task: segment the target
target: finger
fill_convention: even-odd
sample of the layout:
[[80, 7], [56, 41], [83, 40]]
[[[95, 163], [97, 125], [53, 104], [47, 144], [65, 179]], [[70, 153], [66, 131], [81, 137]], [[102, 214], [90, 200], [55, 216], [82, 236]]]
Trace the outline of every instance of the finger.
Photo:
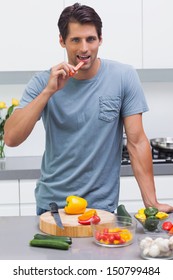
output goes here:
[[84, 62], [83, 61], [79, 62], [74, 68], [72, 72], [71, 70], [69, 73], [69, 76], [73, 76], [73, 75], [78, 73], [78, 71], [84, 64]]

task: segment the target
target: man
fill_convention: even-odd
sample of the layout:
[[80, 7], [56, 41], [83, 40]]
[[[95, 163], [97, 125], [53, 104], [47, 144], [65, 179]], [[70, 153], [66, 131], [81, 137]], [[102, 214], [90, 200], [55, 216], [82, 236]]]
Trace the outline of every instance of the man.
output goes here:
[[[25, 90], [19, 107], [7, 121], [5, 127], [5, 143], [10, 146], [17, 146], [28, 137], [37, 121], [42, 117], [46, 133], [46, 145], [41, 168], [41, 175], [35, 191], [38, 215], [48, 210], [50, 201], [56, 201], [62, 209], [65, 205], [66, 196], [75, 195], [83, 197], [88, 201], [88, 207], [103, 209], [113, 212], [118, 205], [121, 161], [123, 125], [127, 136], [127, 145], [134, 174], [139, 185], [143, 201], [145, 206], [155, 206], [161, 211], [169, 212], [173, 211], [173, 207], [166, 204], [161, 204], [157, 201], [153, 176], [151, 151], [149, 143], [143, 129], [142, 120], [142, 113], [148, 109], [136, 71], [130, 66], [113, 61], [101, 59], [97, 56], [99, 48], [102, 43], [102, 22], [97, 13], [90, 7], [77, 3], [64, 9], [59, 19], [58, 24], [60, 32], [59, 40], [62, 47], [66, 49], [69, 62], [62, 62], [51, 68], [51, 70], [42, 72], [35, 75], [28, 84]], [[76, 73], [75, 66], [83, 60], [84, 64]]]

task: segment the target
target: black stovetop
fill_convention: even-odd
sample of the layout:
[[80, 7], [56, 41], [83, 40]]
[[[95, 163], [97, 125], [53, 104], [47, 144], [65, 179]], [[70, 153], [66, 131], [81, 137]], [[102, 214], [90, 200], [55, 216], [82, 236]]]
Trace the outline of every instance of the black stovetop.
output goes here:
[[[173, 151], [169, 151], [162, 149], [156, 149], [151, 147], [152, 157], [153, 164], [160, 164], [160, 163], [164, 164], [168, 164], [173, 163]], [[124, 165], [128, 165], [130, 164], [130, 160], [128, 152], [126, 146], [123, 146], [122, 157], [121, 164]]]

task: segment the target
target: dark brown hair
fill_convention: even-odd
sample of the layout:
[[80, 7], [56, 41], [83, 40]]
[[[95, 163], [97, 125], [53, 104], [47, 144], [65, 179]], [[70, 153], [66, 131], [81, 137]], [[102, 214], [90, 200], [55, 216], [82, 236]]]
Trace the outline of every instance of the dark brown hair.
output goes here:
[[101, 19], [94, 9], [88, 6], [79, 4], [80, 3], [75, 3], [74, 5], [66, 7], [62, 12], [58, 21], [58, 25], [60, 33], [65, 43], [65, 41], [68, 35], [68, 24], [71, 22], [78, 22], [81, 24], [91, 24], [95, 26], [97, 31], [98, 37], [100, 40], [102, 33], [102, 23]]

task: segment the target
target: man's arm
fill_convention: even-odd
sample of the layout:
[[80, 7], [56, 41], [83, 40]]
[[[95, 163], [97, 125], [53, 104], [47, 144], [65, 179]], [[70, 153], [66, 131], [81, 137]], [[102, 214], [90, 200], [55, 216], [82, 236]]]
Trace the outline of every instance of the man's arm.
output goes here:
[[151, 152], [150, 144], [145, 134], [142, 123], [142, 114], [135, 115], [124, 118], [124, 122], [125, 130], [127, 137], [127, 147], [129, 154], [134, 175], [138, 183], [141, 193], [145, 207], [154, 206], [159, 209], [159, 211], [169, 212], [173, 211], [173, 207], [169, 205], [165, 204], [160, 204], [157, 200], [156, 192], [153, 173], [152, 155]]
[[4, 129], [4, 140], [7, 146], [11, 146], [12, 147], [20, 145], [29, 135], [34, 127], [42, 112], [47, 103], [53, 94], [59, 90], [63, 88], [70, 76], [70, 71], [75, 73], [74, 69], [75, 67], [65, 62], [60, 64], [52, 67], [49, 79], [47, 86], [43, 90], [38, 96], [22, 109], [16, 109], [6, 122]]
[[41, 93], [31, 102], [23, 108], [19, 109], [16, 109], [14, 112], [6, 122], [4, 128], [4, 140], [7, 146], [11, 146], [12, 147], [20, 145], [29, 135], [34, 127], [50, 97], [46, 90], [46, 89]]

